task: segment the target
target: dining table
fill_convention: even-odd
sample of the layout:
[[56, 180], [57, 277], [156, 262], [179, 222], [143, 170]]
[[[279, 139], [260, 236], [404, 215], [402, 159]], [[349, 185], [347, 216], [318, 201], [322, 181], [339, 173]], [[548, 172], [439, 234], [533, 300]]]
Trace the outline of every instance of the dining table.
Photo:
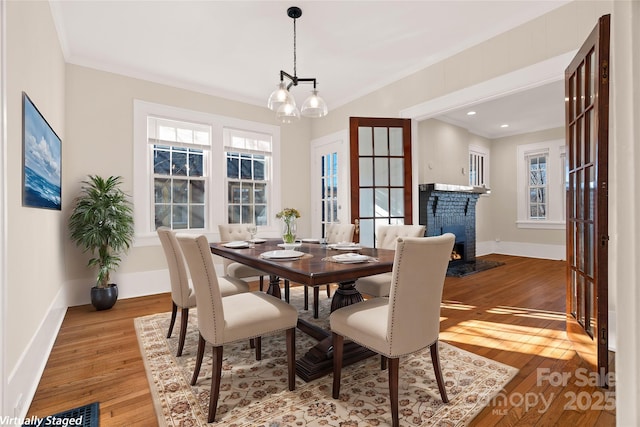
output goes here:
[[[274, 297], [282, 298], [281, 279], [285, 279], [285, 299], [288, 299], [288, 283], [292, 282], [311, 287], [314, 293], [313, 316], [318, 319], [319, 286], [331, 284], [338, 284], [331, 301], [331, 312], [345, 306], [363, 301], [363, 297], [353, 285], [358, 278], [392, 271], [395, 251], [350, 245], [330, 245], [315, 243], [300, 243], [291, 248], [283, 248], [282, 239], [258, 239], [256, 243], [220, 242], [210, 243], [211, 253], [255, 268], [269, 274], [269, 286], [266, 292]], [[296, 361], [296, 374], [305, 381], [310, 381], [331, 372], [333, 364], [332, 360], [333, 348], [331, 340], [331, 332], [303, 319], [298, 319], [298, 329], [319, 341], [304, 356]], [[343, 364], [347, 365], [371, 356], [373, 352], [354, 343], [345, 343]], [[335, 259], [345, 259], [340, 262]]]

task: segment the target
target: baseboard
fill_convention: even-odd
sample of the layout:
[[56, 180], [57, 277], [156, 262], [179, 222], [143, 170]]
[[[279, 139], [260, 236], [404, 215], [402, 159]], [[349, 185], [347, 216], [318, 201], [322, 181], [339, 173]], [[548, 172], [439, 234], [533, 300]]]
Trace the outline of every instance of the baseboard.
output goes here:
[[539, 244], [519, 242], [491, 241], [478, 241], [476, 244], [476, 256], [488, 255], [493, 253], [507, 255], [556, 260], [566, 260], [566, 249], [564, 245], [559, 245]]
[[61, 289], [54, 299], [35, 334], [27, 346], [25, 352], [21, 355], [15, 368], [8, 376], [6, 395], [10, 399], [5, 404], [9, 406], [5, 415], [21, 418], [25, 416], [36, 391], [38, 384], [43, 373], [49, 356], [65, 316], [67, 308], [65, 290]]

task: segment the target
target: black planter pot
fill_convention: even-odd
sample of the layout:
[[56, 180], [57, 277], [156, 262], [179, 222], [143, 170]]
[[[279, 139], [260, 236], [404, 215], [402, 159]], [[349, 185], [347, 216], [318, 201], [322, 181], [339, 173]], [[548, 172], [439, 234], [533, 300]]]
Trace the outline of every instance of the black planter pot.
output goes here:
[[107, 288], [99, 288], [95, 286], [91, 288], [91, 303], [98, 311], [111, 309], [116, 302], [118, 297], [118, 289], [116, 284], [109, 284]]

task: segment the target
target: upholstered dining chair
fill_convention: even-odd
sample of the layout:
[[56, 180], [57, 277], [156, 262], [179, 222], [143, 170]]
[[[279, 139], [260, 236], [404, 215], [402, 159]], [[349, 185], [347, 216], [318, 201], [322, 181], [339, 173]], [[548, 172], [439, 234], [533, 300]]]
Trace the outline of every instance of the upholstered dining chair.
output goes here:
[[[327, 244], [334, 244], [339, 243], [352, 242], [355, 229], [355, 224], [329, 223], [328, 222], [325, 234], [325, 240]], [[304, 290], [304, 310], [308, 310], [309, 305], [308, 302], [308, 286], [305, 285]], [[319, 297], [319, 287], [313, 287], [314, 297], [314, 307]], [[326, 284], [327, 297], [330, 298], [330, 284]]]
[[[178, 347], [177, 356], [181, 356], [183, 351], [188, 321], [189, 308], [196, 307], [196, 296], [189, 280], [184, 260], [180, 246], [176, 239], [175, 232], [166, 227], [158, 227], [157, 232], [163, 248], [169, 269], [171, 287], [172, 305], [172, 313], [167, 338], [171, 337], [177, 314], [178, 307], [181, 309], [181, 323]], [[249, 288], [248, 284], [242, 280], [230, 278], [219, 278], [219, 284], [222, 296], [226, 296], [243, 292], [248, 292]]]
[[[236, 278], [244, 279], [250, 277], [259, 277], [259, 289], [263, 291], [265, 273], [246, 265], [224, 258], [223, 259], [223, 266], [225, 275]], [[247, 227], [247, 224], [219, 224], [218, 227], [221, 241], [226, 242], [252, 239]]]
[[430, 346], [432, 362], [440, 394], [443, 402], [447, 403], [448, 399], [439, 363], [438, 344], [440, 325], [440, 307], [447, 266], [455, 238], [454, 234], [448, 233], [440, 236], [416, 238], [402, 237], [397, 239], [391, 285], [390, 298], [374, 298], [336, 310], [330, 316], [333, 344], [333, 398], [339, 399], [344, 337], [380, 354], [383, 361], [389, 361], [389, 389], [393, 426], [399, 426], [398, 403], [399, 361], [401, 357]]
[[208, 417], [210, 423], [215, 420], [220, 387], [224, 345], [241, 340], [254, 338], [255, 342], [256, 359], [261, 360], [261, 336], [286, 330], [286, 343], [288, 374], [288, 390], [295, 390], [295, 330], [298, 317], [296, 309], [287, 303], [262, 292], [252, 292], [242, 293], [222, 298], [219, 282], [215, 272], [207, 236], [177, 235], [180, 244], [189, 268], [198, 303], [197, 308], [199, 335], [199, 341], [195, 366], [191, 384], [195, 386], [203, 359], [206, 342], [213, 346], [212, 377]]
[[[424, 237], [425, 225], [384, 225], [378, 227], [377, 231], [376, 248], [388, 249], [392, 250], [395, 249], [396, 243], [398, 237]], [[359, 292], [375, 297], [385, 297], [389, 295], [392, 273], [383, 273], [375, 275], [364, 277], [357, 280], [355, 286]]]

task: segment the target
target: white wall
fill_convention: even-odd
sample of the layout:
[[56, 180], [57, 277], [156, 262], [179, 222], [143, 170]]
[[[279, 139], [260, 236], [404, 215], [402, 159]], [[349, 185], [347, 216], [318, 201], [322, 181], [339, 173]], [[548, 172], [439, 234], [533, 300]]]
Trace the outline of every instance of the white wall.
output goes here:
[[6, 6], [6, 104], [7, 124], [5, 188], [5, 225], [7, 255], [5, 301], [5, 318], [10, 320], [12, 327], [5, 327], [5, 376], [3, 380], [6, 392], [1, 415], [16, 415], [27, 410], [28, 402], [36, 387], [49, 350], [66, 309], [64, 302], [64, 243], [65, 239], [63, 213], [59, 211], [22, 207], [22, 91], [26, 92], [62, 140], [63, 174], [66, 155], [69, 151], [65, 130], [65, 65], [50, 11], [48, 2], [25, 2], [7, 1]]

